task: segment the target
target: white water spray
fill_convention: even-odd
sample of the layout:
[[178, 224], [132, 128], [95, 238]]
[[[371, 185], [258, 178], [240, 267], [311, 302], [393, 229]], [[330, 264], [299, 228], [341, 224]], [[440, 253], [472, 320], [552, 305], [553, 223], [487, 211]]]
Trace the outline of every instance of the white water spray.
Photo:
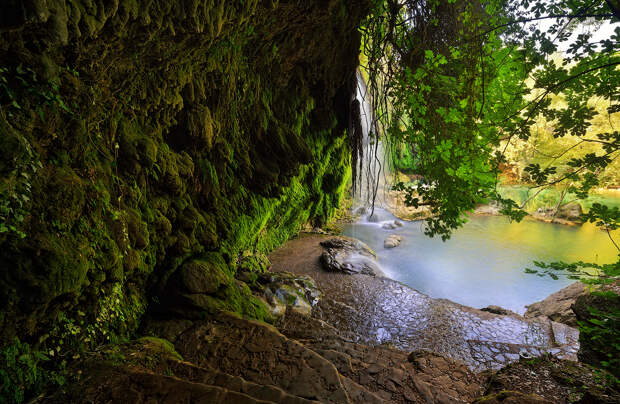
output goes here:
[[353, 197], [357, 206], [366, 208], [369, 215], [373, 215], [374, 206], [385, 207], [387, 199], [386, 187], [388, 175], [388, 156], [387, 156], [381, 140], [381, 131], [373, 112], [371, 95], [363, 78], [359, 70], [356, 74], [357, 78], [357, 86], [356, 97], [360, 104], [360, 111], [362, 132], [363, 136], [362, 145], [362, 155], [357, 158], [361, 162], [362, 170], [360, 174], [359, 193]]

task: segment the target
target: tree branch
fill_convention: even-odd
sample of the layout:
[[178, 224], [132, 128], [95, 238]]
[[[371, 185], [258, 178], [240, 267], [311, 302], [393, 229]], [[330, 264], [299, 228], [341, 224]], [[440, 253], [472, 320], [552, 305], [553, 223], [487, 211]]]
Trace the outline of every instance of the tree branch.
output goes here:
[[525, 18], [505, 23], [490, 29], [482, 33], [481, 35], [485, 35], [499, 29], [513, 25], [518, 24], [536, 21], [547, 19], [560, 18], [568, 18], [572, 19], [577, 18], [595, 18], [599, 17], [604, 18], [609, 18], [614, 17], [619, 18], [615, 13], [609, 14], [560, 14], [529, 18]]
[[606, 0], [607, 5], [608, 5], [616, 19], [620, 20], [620, 3], [616, 0], [616, 4], [614, 4], [613, 0]]

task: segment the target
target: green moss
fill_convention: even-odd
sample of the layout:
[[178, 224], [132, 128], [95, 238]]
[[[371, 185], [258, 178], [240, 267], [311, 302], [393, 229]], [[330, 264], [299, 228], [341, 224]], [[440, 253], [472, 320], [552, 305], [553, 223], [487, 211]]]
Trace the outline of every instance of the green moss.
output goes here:
[[182, 361], [183, 359], [181, 355], [176, 351], [174, 345], [169, 341], [165, 339], [151, 336], [143, 337], [136, 340], [137, 343], [145, 345], [150, 349], [166, 354], [173, 357], [178, 360]]
[[[0, 93], [0, 163], [0, 186], [18, 196], [3, 204], [16, 231], [0, 235], [0, 266], [10, 270], [0, 272], [0, 344], [19, 334], [34, 341], [49, 333], [45, 345], [74, 329], [89, 330], [90, 345], [131, 335], [146, 307], [147, 295], [155, 301], [165, 296], [168, 282], [176, 282], [186, 263], [198, 263], [209, 275], [210, 293], [200, 294], [206, 311], [228, 310], [259, 319], [270, 320], [266, 306], [251, 294], [247, 286], [233, 279], [236, 260], [246, 251], [256, 258], [239, 265], [257, 272], [268, 266], [262, 256], [298, 232], [304, 222], [325, 223], [339, 204], [349, 174], [346, 111], [333, 111], [347, 79], [355, 71], [357, 38], [351, 34], [367, 10], [349, 7], [344, 0], [281, 5], [276, 2], [197, 1], [196, 8], [165, 0], [134, 0], [120, 2], [118, 8], [100, 8], [89, 0], [69, 0], [66, 20], [56, 18], [48, 25], [36, 23], [0, 34], [0, 53], [10, 69], [3, 74], [21, 108], [14, 108], [4, 92]], [[41, 12], [51, 14], [45, 3]], [[18, 73], [18, 64], [28, 75]]]
[[271, 264], [268, 258], [265, 254], [261, 253], [253, 253], [249, 251], [244, 251], [238, 259], [237, 268], [238, 271], [244, 271], [258, 273], [263, 273], [268, 270]]
[[246, 317], [271, 323], [275, 320], [265, 303], [257, 297], [253, 296], [247, 284], [237, 281], [214, 296], [206, 295], [195, 295], [191, 297], [196, 306], [201, 308], [205, 313], [212, 314], [216, 314], [221, 311], [227, 311], [237, 313]]
[[217, 253], [210, 253], [200, 259], [194, 260], [187, 263], [180, 269], [179, 280], [182, 287], [190, 293], [195, 293], [214, 294], [219, 290], [232, 284], [232, 275], [226, 263], [221, 255]]

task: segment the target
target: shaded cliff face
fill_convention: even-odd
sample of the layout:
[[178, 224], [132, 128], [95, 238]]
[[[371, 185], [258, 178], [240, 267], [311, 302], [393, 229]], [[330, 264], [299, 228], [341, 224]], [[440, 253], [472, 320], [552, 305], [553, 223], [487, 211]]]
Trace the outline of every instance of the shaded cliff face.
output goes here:
[[369, 8], [365, 1], [331, 0], [318, 1], [118, 0], [34, 0], [5, 2], [0, 8], [0, 324], [0, 346], [16, 335], [35, 337], [76, 334], [89, 344], [132, 332], [151, 301], [162, 310], [171, 304], [205, 311], [222, 308], [265, 319], [263, 305], [250, 295], [248, 287], [233, 279], [238, 256], [244, 252], [268, 251], [296, 232], [303, 221], [324, 222], [337, 206], [349, 175], [349, 153], [345, 133], [360, 40], [357, 27]]

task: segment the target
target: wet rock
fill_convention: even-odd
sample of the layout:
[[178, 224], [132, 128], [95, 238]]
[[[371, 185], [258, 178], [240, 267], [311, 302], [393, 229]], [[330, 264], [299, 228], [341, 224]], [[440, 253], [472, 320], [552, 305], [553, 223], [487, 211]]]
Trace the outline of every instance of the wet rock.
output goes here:
[[277, 316], [283, 315], [288, 307], [297, 312], [304, 315], [309, 315], [311, 311], [311, 306], [300, 294], [297, 290], [287, 285], [282, 285], [273, 292], [268, 288], [266, 289], [265, 294], [271, 313]]
[[222, 313], [216, 317], [200, 322], [180, 336], [176, 343], [176, 348], [184, 359], [206, 369], [216, 368], [222, 373], [239, 377], [246, 381], [266, 386], [275, 386], [288, 394], [308, 400], [315, 400], [327, 403], [350, 403], [357, 402], [380, 403], [379, 398], [363, 387], [340, 374], [333, 364], [319, 354], [296, 341], [289, 339], [267, 324], [251, 321]]
[[516, 391], [511, 391], [507, 390], [496, 394], [492, 394], [481, 397], [475, 400], [474, 403], [483, 404], [501, 404], [499, 403], [508, 404], [552, 404], [553, 402], [545, 399], [539, 395], [533, 394], [526, 394]]
[[395, 221], [390, 221], [383, 223], [381, 227], [384, 229], [391, 230], [396, 229], [403, 226], [403, 224], [402, 222], [398, 220], [393, 220]]
[[376, 223], [380, 221], [380, 219], [378, 215], [377, 214], [373, 214], [373, 215], [368, 216], [366, 220], [369, 222], [374, 223]]
[[[319, 259], [324, 250], [318, 243], [332, 238], [308, 235], [291, 241], [270, 255], [274, 271], [285, 270], [313, 277], [324, 294], [312, 313], [349, 340], [367, 344], [388, 344], [395, 348], [406, 351], [428, 349], [464, 363], [475, 371], [498, 369], [518, 359], [522, 349], [532, 356], [538, 356], [551, 351], [558, 357], [576, 360], [578, 346], [567, 339], [568, 344], [558, 343], [553, 335], [551, 321], [545, 318], [525, 319], [521, 316], [507, 315], [500, 316], [460, 305], [441, 299], [432, 299], [402, 284], [383, 277], [355, 276], [345, 276], [324, 270]], [[304, 331], [304, 338], [310, 333]], [[291, 331], [295, 335], [303, 334]]]
[[514, 312], [496, 305], [491, 305], [481, 309], [479, 310], [484, 311], [491, 313], [501, 315], [518, 315]]
[[566, 324], [575, 327], [577, 326], [577, 319], [571, 307], [575, 302], [579, 296], [585, 295], [589, 293], [584, 283], [576, 282], [557, 292], [552, 294], [542, 301], [536, 302], [530, 305], [526, 306], [527, 310], [524, 315], [525, 318], [533, 318], [541, 316], [547, 317], [553, 321]]
[[551, 320], [551, 327], [555, 343], [559, 345], [571, 345], [578, 346], [579, 336], [579, 332], [576, 328], [560, 323]]
[[[572, 402], [591, 403], [615, 403], [620, 402], [620, 393], [614, 389], [611, 381], [605, 381], [604, 375], [598, 374], [601, 371], [582, 363], [558, 359], [550, 355], [546, 355], [539, 358], [522, 360], [509, 365], [489, 376], [488, 385], [486, 396], [474, 402], [481, 403], [544, 403], [567, 403]], [[535, 401], [533, 395], [537, 396]]]
[[367, 208], [363, 206], [354, 210], [354, 213], [358, 215], [363, 215], [367, 214]]
[[308, 276], [296, 275], [286, 272], [267, 272], [259, 276], [254, 287], [254, 293], [263, 299], [267, 304], [272, 314], [277, 317], [281, 316], [289, 309], [299, 314], [306, 316], [310, 315], [313, 306], [316, 305], [321, 297], [321, 293], [312, 278]]
[[342, 272], [348, 274], [362, 274], [374, 276], [382, 275], [382, 271], [376, 261], [376, 255], [367, 245], [356, 239], [345, 237], [335, 237], [320, 243], [324, 250], [320, 257], [323, 268], [328, 271], [337, 272]]
[[398, 235], [389, 235], [384, 241], [384, 248], [388, 248], [387, 249], [396, 247], [396, 246], [400, 245], [400, 244], [402, 240], [402, 236]]

